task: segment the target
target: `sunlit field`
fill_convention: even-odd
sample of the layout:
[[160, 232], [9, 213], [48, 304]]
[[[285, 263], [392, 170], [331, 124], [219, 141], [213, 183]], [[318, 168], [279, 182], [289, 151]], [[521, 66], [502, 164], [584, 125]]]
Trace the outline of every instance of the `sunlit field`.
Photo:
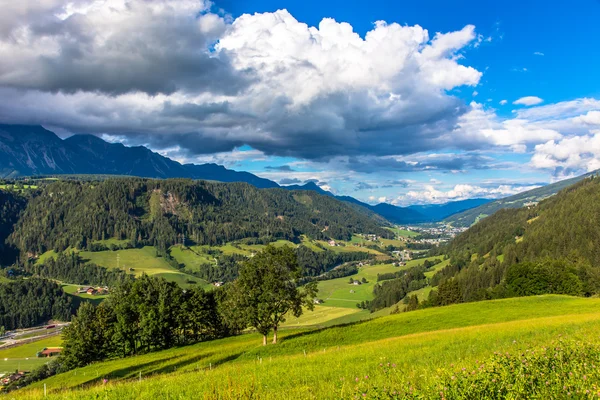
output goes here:
[[[559, 341], [568, 338], [569, 342], [561, 345], [560, 355], [569, 352], [571, 358], [563, 360], [566, 366], [579, 365], [577, 360], [591, 361], [596, 356], [595, 349], [580, 354], [573, 342], [579, 340], [599, 345], [596, 333], [600, 326], [600, 300], [555, 296], [541, 296], [455, 305], [383, 317], [360, 323], [315, 330], [286, 330], [282, 332], [283, 340], [277, 345], [261, 346], [259, 335], [249, 334], [141, 356], [95, 364], [47, 379], [21, 392], [11, 393], [16, 398], [43, 398], [43, 383], [49, 391], [48, 398], [80, 399], [95, 398], [196, 398], [200, 392], [204, 398], [265, 398], [270, 399], [325, 398], [352, 398], [364, 394], [370, 398], [392, 398], [391, 392], [420, 394], [424, 398], [458, 398], [456, 390], [472, 381], [471, 375], [461, 376], [462, 371], [479, 371], [474, 374], [481, 384], [493, 385], [490, 369], [503, 367], [505, 359], [498, 359], [498, 352], [516, 355], [545, 346], [558, 346]], [[548, 394], [548, 390], [559, 390], [557, 382], [590, 390], [582, 375], [576, 379], [555, 370], [552, 383], [539, 389]], [[511, 383], [515, 375], [504, 370], [503, 380]], [[442, 397], [439, 393], [440, 380], [446, 385], [447, 393]], [[513, 385], [520, 391], [528, 381]], [[533, 356], [530, 365], [538, 365], [540, 361]], [[105, 378], [109, 380], [106, 385], [98, 383]], [[528, 390], [538, 390], [534, 383]], [[460, 377], [455, 384], [451, 376]]]

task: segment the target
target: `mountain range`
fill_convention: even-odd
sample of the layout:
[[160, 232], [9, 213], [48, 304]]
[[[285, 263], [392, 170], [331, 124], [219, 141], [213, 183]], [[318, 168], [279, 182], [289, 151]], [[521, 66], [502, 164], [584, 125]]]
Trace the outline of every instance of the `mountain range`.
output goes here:
[[401, 207], [386, 203], [371, 205], [349, 196], [338, 196], [323, 189], [313, 182], [309, 182], [303, 185], [280, 186], [275, 182], [247, 172], [231, 170], [213, 163], [201, 164], [182, 164], [142, 146], [129, 147], [119, 143], [110, 143], [92, 135], [76, 135], [63, 139], [41, 126], [17, 125], [0, 125], [0, 178], [14, 178], [23, 176], [85, 174], [96, 175], [120, 175], [153, 178], [186, 178], [225, 182], [245, 182], [262, 189], [282, 187], [289, 190], [312, 190], [368, 210], [396, 224], [410, 224], [445, 221], [457, 226], [470, 226], [480, 218], [491, 214], [501, 208], [520, 207], [529, 202], [538, 201], [581, 179], [586, 176], [560, 182], [504, 199], [493, 201], [486, 199], [470, 199], [442, 204], [418, 205]]
[[40, 126], [8, 125], [0, 125], [0, 177], [9, 178], [21, 176], [42, 175], [89, 174], [122, 175], [156, 178], [172, 178], [176, 177], [231, 182], [247, 182], [259, 188], [269, 188], [280, 187], [277, 183], [246, 172], [233, 171], [216, 164], [182, 164], [154, 152], [143, 146], [129, 147], [119, 143], [109, 143], [93, 135], [75, 135], [63, 140], [54, 133]]

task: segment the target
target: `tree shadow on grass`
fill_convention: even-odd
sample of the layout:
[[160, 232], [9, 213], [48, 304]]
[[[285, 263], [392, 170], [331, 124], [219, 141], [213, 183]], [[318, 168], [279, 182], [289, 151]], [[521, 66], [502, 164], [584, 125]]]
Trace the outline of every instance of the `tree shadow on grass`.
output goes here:
[[[190, 365], [198, 364], [196, 370], [201, 369], [208, 369], [212, 367], [216, 367], [220, 365], [234, 360], [240, 357], [242, 353], [233, 354], [210, 363], [210, 364], [205, 363], [200, 366], [198, 362], [210, 356], [214, 355], [214, 353], [208, 353], [185, 359], [181, 360], [177, 362], [152, 371], [150, 372], [153, 374], [163, 374], [168, 373], [175, 372]], [[185, 372], [192, 372], [192, 370], [188, 370]]]
[[[104, 379], [113, 379], [122, 380], [132, 378], [138, 376], [139, 373], [148, 368], [150, 368], [155, 365], [164, 363], [179, 357], [175, 356], [169, 358], [157, 360], [141, 364], [134, 365], [118, 370], [111, 371], [107, 373], [96, 376], [91, 377], [91, 379], [79, 383], [72, 387], [85, 387], [93, 385], [100, 382]], [[85, 371], [90, 373], [90, 375], [94, 374], [94, 371]]]
[[319, 327], [315, 329], [309, 329], [305, 331], [293, 333], [288, 335], [282, 335], [281, 339], [281, 343], [298, 338], [318, 334], [322, 332], [334, 329], [345, 328], [350, 327], [356, 325], [362, 324], [370, 320], [364, 320], [362, 321], [357, 321], [331, 326], [323, 327]]

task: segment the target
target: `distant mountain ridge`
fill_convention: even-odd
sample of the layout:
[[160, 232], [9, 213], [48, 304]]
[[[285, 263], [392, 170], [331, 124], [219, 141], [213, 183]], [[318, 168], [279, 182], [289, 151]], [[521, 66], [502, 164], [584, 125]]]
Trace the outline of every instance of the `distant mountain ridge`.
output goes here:
[[342, 201], [354, 204], [365, 208], [396, 224], [414, 224], [430, 222], [437, 222], [452, 215], [489, 202], [489, 199], [470, 199], [440, 204], [416, 205], [405, 207], [401, 207], [386, 203], [380, 203], [376, 205], [372, 205], [360, 201], [350, 196], [338, 196], [321, 188], [312, 181], [304, 185], [289, 185], [284, 188], [294, 190], [312, 190], [322, 194], [330, 196]]
[[275, 182], [247, 172], [231, 170], [216, 164], [182, 164], [154, 152], [143, 146], [128, 147], [120, 143], [110, 143], [92, 135], [75, 135], [63, 140], [54, 133], [40, 126], [16, 125], [0, 125], [0, 178], [12, 178], [21, 176], [44, 175], [65, 175], [74, 174], [135, 176], [149, 178], [186, 178], [225, 182], [245, 182], [262, 189], [281, 187], [288, 190], [310, 190], [333, 197], [339, 200], [376, 214], [396, 224], [411, 224], [439, 221], [453, 214], [481, 204], [488, 200], [474, 199], [438, 205], [400, 207], [386, 203], [371, 205], [349, 196], [337, 196], [312, 182], [301, 185], [280, 186]]
[[259, 188], [271, 188], [280, 187], [277, 183], [246, 172], [233, 171], [215, 164], [204, 164], [200, 165], [188, 164], [184, 165], [154, 152], [143, 146], [127, 147], [120, 143], [109, 143], [93, 135], [75, 135], [63, 140], [50, 131], [40, 126], [8, 125], [0, 125], [0, 177], [12, 177], [37, 175], [87, 174], [126, 175], [153, 178], [186, 178], [232, 182], [247, 182]]
[[492, 201], [487, 203], [452, 215], [445, 218], [445, 222], [458, 227], [468, 227], [472, 225], [480, 219], [491, 215], [500, 209], [513, 208], [520, 208], [531, 203], [536, 203], [549, 197], [554, 195], [563, 189], [587, 178], [599, 174], [600, 170], [596, 170], [577, 177], [564, 180], [538, 188], [527, 191], [505, 198]]

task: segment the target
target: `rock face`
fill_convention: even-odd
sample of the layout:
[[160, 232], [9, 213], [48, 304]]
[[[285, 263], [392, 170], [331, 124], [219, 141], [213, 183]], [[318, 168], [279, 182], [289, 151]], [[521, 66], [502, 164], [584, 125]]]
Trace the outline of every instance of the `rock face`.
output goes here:
[[260, 188], [268, 188], [279, 187], [276, 183], [267, 179], [260, 178], [250, 173], [234, 171], [215, 164], [204, 164], [200, 165], [188, 164], [183, 165], [141, 146], [129, 147], [119, 143], [109, 143], [93, 135], [75, 135], [64, 140], [60, 139], [56, 134], [40, 126], [10, 125], [0, 125], [0, 178], [36, 175], [83, 174], [127, 175], [154, 178], [172, 178], [176, 177], [211, 180], [226, 182], [246, 182]]

